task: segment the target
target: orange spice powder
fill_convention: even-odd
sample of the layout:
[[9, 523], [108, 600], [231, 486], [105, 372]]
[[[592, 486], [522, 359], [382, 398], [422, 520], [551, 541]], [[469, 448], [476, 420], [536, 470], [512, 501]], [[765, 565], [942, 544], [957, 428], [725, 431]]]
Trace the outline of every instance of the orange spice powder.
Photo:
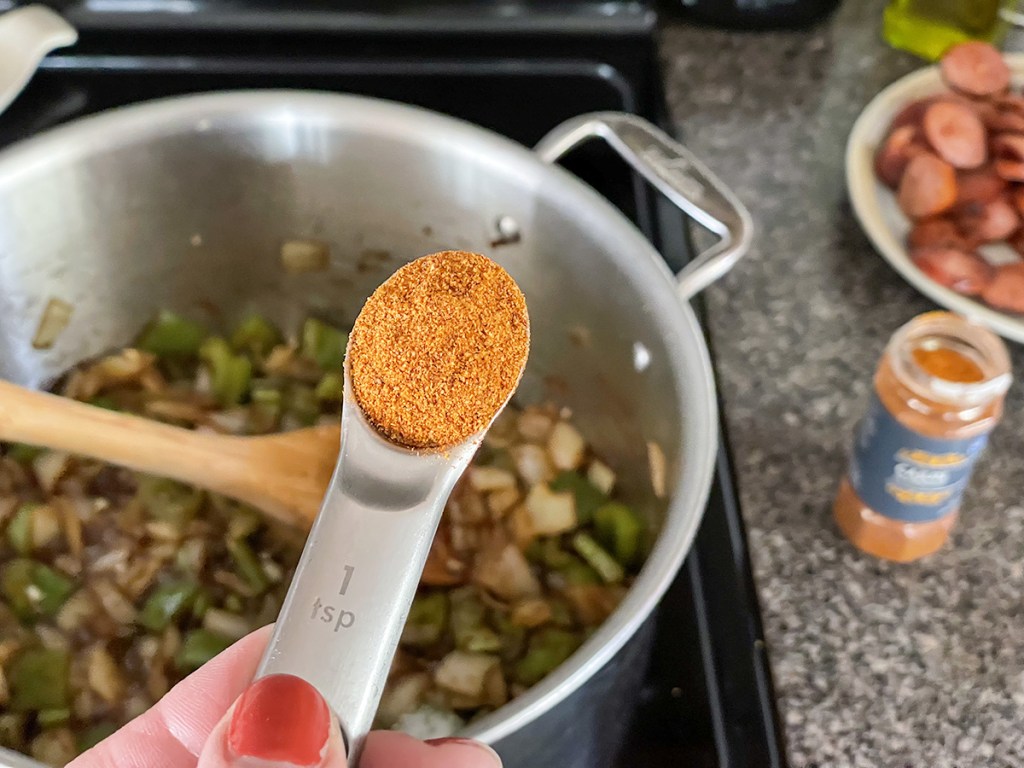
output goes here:
[[918, 367], [930, 375], [953, 383], [974, 383], [982, 381], [985, 377], [981, 367], [967, 356], [955, 350], [943, 347], [932, 349], [918, 347], [913, 350], [913, 358]]
[[371, 295], [360, 312], [350, 336], [347, 356], [353, 393], [366, 418], [388, 439], [411, 448], [434, 449], [456, 445], [487, 426], [517, 386], [528, 356], [529, 324], [525, 298], [509, 274], [493, 261], [479, 254], [461, 251], [445, 251], [420, 258], [399, 269]]

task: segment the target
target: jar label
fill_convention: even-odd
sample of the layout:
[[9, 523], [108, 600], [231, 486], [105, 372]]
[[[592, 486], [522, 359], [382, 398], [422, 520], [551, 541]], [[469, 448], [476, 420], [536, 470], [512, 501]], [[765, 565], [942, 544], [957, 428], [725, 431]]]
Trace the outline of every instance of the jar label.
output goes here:
[[875, 512], [893, 519], [909, 522], [925, 522], [939, 519], [958, 509], [975, 461], [987, 443], [988, 433], [960, 439], [943, 439], [927, 437], [911, 430], [899, 423], [874, 394], [868, 411], [857, 429], [850, 465], [850, 482], [860, 499]]

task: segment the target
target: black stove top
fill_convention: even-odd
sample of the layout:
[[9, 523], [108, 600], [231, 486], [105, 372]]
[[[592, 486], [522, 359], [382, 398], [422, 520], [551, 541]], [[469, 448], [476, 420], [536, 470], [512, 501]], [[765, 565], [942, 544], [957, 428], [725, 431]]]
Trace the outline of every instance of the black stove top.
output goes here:
[[[0, 119], [0, 146], [76, 116], [136, 101], [188, 92], [242, 88], [302, 88], [349, 92], [409, 102], [476, 122], [528, 145], [567, 117], [594, 110], [626, 110], [666, 124], [655, 49], [653, 12], [640, 2], [373, 0], [232, 3], [222, 0], [76, 0], [51, 3], [83, 31], [78, 45], [49, 56], [27, 90]], [[615, 766], [745, 768], [785, 765], [743, 527], [724, 438], [710, 503], [692, 551], [660, 608], [649, 672], [638, 699], [624, 707], [633, 724]], [[685, 222], [678, 210], [656, 196], [604, 147], [590, 145], [574, 152], [565, 164], [633, 219], [676, 270], [690, 254]]]

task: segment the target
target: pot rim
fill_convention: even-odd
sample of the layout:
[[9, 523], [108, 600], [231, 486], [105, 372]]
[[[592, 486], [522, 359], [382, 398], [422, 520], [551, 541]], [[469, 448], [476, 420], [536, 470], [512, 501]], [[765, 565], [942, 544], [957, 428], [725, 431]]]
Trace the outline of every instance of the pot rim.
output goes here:
[[651, 307], [644, 309], [654, 318], [670, 352], [674, 380], [687, 382], [677, 388], [683, 429], [679, 462], [667, 468], [667, 486], [681, 489], [670, 496], [663, 524], [648, 558], [620, 606], [570, 658], [527, 692], [462, 730], [462, 734], [491, 744], [527, 725], [578, 689], [614, 656], [647, 619], [675, 577], [695, 537], [711, 487], [718, 442], [717, 404], [711, 361], [701, 328], [691, 307], [680, 298], [672, 272], [643, 234], [605, 198], [563, 168], [546, 163], [524, 146], [477, 125], [419, 107], [364, 96], [304, 90], [239, 90], [176, 96], [114, 108], [61, 125], [0, 150], [0, 177], [6, 186], [20, 175], [40, 173], [40, 167], [60, 165], [116, 147], [190, 130], [208, 131], [215, 122], [236, 120], [241, 125], [256, 115], [289, 121], [304, 117], [340, 125], [351, 122], [406, 139], [439, 131], [444, 141], [503, 169], [517, 168], [530, 178], [543, 178], [546, 195], [577, 202], [591, 213], [589, 224], [602, 229], [601, 241], [623, 245], [606, 248], [612, 254], [624, 252], [620, 266], [634, 281], [650, 290]]

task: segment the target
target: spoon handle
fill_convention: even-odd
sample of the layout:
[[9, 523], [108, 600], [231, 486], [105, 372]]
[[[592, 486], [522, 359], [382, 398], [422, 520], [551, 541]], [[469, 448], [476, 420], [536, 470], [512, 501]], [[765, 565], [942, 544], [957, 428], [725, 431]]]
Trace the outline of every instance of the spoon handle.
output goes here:
[[366, 735], [370, 729], [437, 524], [451, 490], [475, 451], [475, 444], [457, 446], [446, 453], [420, 454], [391, 445], [367, 425], [351, 398], [346, 398], [342, 423], [341, 448], [337, 468], [307, 542], [256, 677], [286, 672], [304, 678], [319, 690], [338, 717], [346, 744], [349, 767], [355, 768]]
[[227, 490], [245, 468], [245, 457], [233, 453], [235, 439], [215, 435], [198, 433], [143, 418], [101, 408], [54, 395], [27, 389], [5, 381], [0, 381], [0, 440], [26, 443], [90, 457], [140, 471], [200, 485], [215, 490]]
[[0, 18], [0, 113], [4, 110], [19, 94], [31, 78], [44, 56], [53, 49], [74, 44], [77, 39], [77, 32], [56, 12], [42, 5], [31, 5], [9, 11]]

